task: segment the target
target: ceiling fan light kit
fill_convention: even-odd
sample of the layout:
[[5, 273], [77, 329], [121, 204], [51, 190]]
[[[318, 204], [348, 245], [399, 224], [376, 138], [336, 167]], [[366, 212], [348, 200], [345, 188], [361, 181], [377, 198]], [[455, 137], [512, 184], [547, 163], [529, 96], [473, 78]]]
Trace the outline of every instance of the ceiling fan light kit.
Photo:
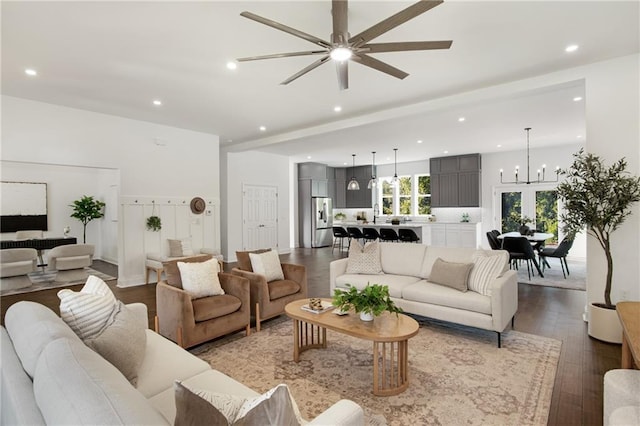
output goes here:
[[300, 51], [239, 58], [238, 62], [267, 59], [313, 55], [322, 55], [322, 57], [280, 83], [286, 85], [332, 59], [334, 61], [340, 90], [344, 90], [349, 87], [348, 78], [348, 63], [352, 61], [400, 79], [406, 78], [409, 74], [375, 58], [369, 55], [373, 53], [425, 50], [450, 49], [452, 40], [374, 43], [370, 41], [437, 6], [441, 4], [443, 0], [421, 0], [359, 33], [351, 37], [348, 31], [348, 0], [332, 0], [332, 20], [333, 32], [328, 41], [264, 17], [245, 11], [239, 15], [305, 40], [318, 46], [321, 50]]
[[550, 183], [554, 183], [558, 182], [558, 179], [560, 170], [559, 166], [556, 166], [555, 173], [555, 180], [545, 180], [546, 165], [542, 164], [542, 168], [537, 170], [537, 178], [534, 182], [530, 180], [530, 152], [529, 133], [532, 128], [528, 127], [524, 129], [527, 133], [527, 146], [526, 150], [527, 164], [527, 177], [526, 181], [522, 180], [519, 180], [519, 166], [515, 167], [515, 181], [503, 181], [503, 169], [500, 169], [500, 180], [501, 184], [525, 184]]
[[352, 176], [351, 180], [349, 181], [347, 186], [347, 190], [358, 190], [360, 189], [359, 184], [355, 177], [355, 158], [356, 154], [352, 154], [353, 161]]

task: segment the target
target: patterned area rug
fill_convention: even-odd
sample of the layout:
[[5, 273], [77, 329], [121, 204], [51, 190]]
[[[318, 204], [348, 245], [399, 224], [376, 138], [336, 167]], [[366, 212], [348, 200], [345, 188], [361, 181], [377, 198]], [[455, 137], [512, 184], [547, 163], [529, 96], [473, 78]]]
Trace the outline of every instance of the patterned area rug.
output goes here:
[[420, 333], [409, 341], [409, 388], [398, 396], [379, 397], [372, 395], [372, 343], [329, 331], [327, 349], [313, 349], [302, 353], [299, 364], [292, 361], [292, 322], [283, 316], [265, 324], [262, 331], [245, 337], [240, 333], [195, 348], [190, 351], [217, 369], [259, 392], [265, 392], [280, 383], [287, 383], [305, 419], [312, 419], [340, 399], [352, 399], [364, 408], [366, 424], [373, 425], [545, 425], [547, 421], [555, 376], [561, 345], [560, 341], [514, 331], [503, 333], [503, 347], [499, 350], [495, 333], [415, 317], [421, 324]]
[[12, 277], [0, 279], [0, 296], [6, 296], [15, 294], [31, 292], [85, 283], [89, 275], [94, 275], [105, 281], [115, 280], [117, 278], [87, 267], [87, 268], [65, 271], [38, 271], [25, 276]]
[[553, 287], [569, 289], [586, 291], [586, 261], [578, 259], [568, 259], [568, 265], [570, 274], [564, 278], [559, 259], [549, 258], [548, 261], [551, 266], [544, 269], [544, 277], [540, 277], [537, 272], [530, 277], [528, 276], [526, 264], [522, 263], [517, 271], [519, 283]]

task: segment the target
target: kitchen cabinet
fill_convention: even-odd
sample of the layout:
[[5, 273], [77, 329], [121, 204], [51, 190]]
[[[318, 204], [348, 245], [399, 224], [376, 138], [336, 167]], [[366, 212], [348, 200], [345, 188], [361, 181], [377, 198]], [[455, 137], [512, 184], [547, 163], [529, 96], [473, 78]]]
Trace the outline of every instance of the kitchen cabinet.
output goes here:
[[480, 176], [481, 170], [481, 161], [480, 154], [470, 154], [466, 155], [434, 158], [430, 159], [431, 191], [432, 197], [431, 199], [432, 207], [479, 207], [481, 198], [480, 196], [481, 186]]
[[309, 181], [311, 196], [327, 197], [329, 192], [329, 188], [327, 172], [327, 166], [323, 164], [310, 162], [308, 163], [298, 163], [298, 177], [299, 185], [303, 183], [303, 181]]
[[481, 223], [429, 223], [430, 231], [430, 240], [424, 243], [433, 246], [456, 247], [461, 247], [476, 248], [481, 246]]
[[347, 183], [346, 178], [346, 169], [342, 168], [335, 168], [335, 197], [333, 200], [333, 204], [334, 208], [347, 208], [346, 197], [346, 187]]
[[[346, 169], [346, 181], [344, 187], [346, 194], [346, 208], [372, 208], [372, 190], [367, 187], [369, 180], [371, 177], [371, 166], [358, 166], [358, 167]], [[346, 190], [346, 186], [353, 176], [355, 177], [359, 184], [360, 190]]]

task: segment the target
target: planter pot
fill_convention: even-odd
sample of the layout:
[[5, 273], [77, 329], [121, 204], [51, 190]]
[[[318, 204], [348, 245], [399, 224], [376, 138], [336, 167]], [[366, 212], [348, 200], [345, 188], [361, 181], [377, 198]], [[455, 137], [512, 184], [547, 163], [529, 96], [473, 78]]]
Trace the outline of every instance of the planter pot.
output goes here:
[[529, 234], [530, 229], [529, 227], [525, 225], [521, 225], [519, 228], [519, 230], [520, 234], [525, 236]]
[[622, 328], [616, 309], [609, 309], [598, 306], [590, 302], [589, 310], [588, 335], [602, 341], [619, 344], [622, 343]]
[[360, 312], [360, 319], [363, 321], [373, 321], [374, 317], [372, 313]]

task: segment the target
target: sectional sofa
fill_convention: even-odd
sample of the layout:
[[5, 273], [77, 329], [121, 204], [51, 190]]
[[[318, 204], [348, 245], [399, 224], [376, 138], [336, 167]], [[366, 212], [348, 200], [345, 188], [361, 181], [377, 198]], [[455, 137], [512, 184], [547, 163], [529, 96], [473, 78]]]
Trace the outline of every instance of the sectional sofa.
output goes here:
[[[366, 272], [348, 273], [350, 258], [343, 258], [330, 263], [330, 288], [332, 296], [335, 289], [346, 289], [348, 284], [361, 289], [369, 283], [387, 285], [393, 301], [406, 312], [432, 318], [493, 331], [498, 334], [498, 346], [501, 347], [501, 334], [513, 319], [518, 307], [518, 292], [516, 271], [509, 270], [509, 254], [501, 250], [484, 250], [480, 249], [440, 247], [406, 243], [377, 243], [379, 248], [380, 269], [375, 274], [375, 268]], [[434, 283], [430, 281], [435, 264], [438, 259], [448, 262], [452, 265], [473, 264], [468, 280], [470, 289], [464, 291], [444, 285]], [[470, 285], [481, 281], [479, 293], [478, 286]]]

